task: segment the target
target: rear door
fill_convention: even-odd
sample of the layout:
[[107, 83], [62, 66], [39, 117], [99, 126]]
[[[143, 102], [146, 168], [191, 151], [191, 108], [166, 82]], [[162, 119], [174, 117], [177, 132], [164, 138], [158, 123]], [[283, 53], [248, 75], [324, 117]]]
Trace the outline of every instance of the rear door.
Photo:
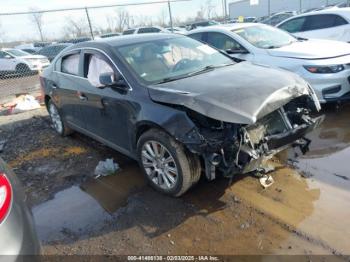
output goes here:
[[83, 51], [84, 67], [84, 89], [81, 94], [86, 99], [82, 105], [82, 113], [83, 113], [87, 131], [100, 140], [115, 147], [122, 152], [126, 152], [131, 151], [129, 126], [130, 126], [132, 107], [130, 101], [130, 92], [120, 89], [107, 87], [105, 88], [100, 88], [99, 77], [101, 73], [117, 72], [117, 70], [109, 58], [100, 52], [95, 50], [90, 50], [88, 49]]
[[80, 91], [83, 87], [82, 74], [82, 67], [80, 49], [66, 54], [56, 62], [55, 66], [55, 70], [56, 76], [48, 82], [52, 92], [51, 96], [53, 97], [54, 101], [59, 108], [61, 114], [65, 121], [67, 121], [70, 126], [81, 128], [85, 128], [85, 124], [80, 108], [83, 103], [85, 98], [80, 96]]
[[342, 41], [343, 36], [347, 34], [347, 30], [349, 26], [347, 21], [339, 15], [331, 14], [321, 14], [319, 15], [312, 15], [308, 16], [304, 25], [303, 30], [308, 38], [316, 38], [334, 40], [338, 40]]

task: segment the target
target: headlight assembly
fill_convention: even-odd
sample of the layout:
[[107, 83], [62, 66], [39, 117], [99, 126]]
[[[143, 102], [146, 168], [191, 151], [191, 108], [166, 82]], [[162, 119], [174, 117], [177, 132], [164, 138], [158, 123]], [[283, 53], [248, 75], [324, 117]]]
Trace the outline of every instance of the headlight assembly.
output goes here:
[[311, 73], [322, 74], [328, 74], [337, 73], [342, 71], [346, 69], [345, 68], [344, 65], [332, 65], [328, 66], [304, 66], [304, 67], [307, 71]]

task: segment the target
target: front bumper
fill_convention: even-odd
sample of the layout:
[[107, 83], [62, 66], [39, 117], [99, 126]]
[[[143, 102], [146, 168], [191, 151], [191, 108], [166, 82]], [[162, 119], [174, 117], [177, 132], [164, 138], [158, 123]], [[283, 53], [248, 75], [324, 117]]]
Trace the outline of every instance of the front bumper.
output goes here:
[[338, 73], [330, 74], [316, 74], [310, 73], [306, 71], [302, 76], [313, 88], [320, 102], [322, 103], [338, 101], [350, 100], [350, 68], [347, 67], [344, 71]]

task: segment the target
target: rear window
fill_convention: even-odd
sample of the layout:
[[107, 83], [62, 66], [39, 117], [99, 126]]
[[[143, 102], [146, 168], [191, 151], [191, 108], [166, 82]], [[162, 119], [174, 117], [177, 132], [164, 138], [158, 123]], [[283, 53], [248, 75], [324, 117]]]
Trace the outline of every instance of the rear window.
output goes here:
[[123, 32], [123, 35], [129, 35], [134, 33], [135, 31], [135, 29], [129, 29], [131, 30], [127, 30]]
[[80, 54], [70, 54], [72, 55], [68, 55], [62, 58], [61, 67], [61, 71], [64, 73], [75, 75], [79, 75], [79, 66]]

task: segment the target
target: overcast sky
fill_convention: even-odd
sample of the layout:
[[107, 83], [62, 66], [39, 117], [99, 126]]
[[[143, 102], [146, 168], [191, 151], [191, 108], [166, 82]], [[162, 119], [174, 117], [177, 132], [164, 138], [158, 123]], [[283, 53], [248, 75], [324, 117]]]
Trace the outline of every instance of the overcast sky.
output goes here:
[[[31, 8], [42, 9], [51, 9], [76, 7], [95, 6], [102, 5], [147, 2], [153, 2], [157, 0], [14, 0], [8, 1], [2, 0], [0, 13], [7, 12], [14, 12], [27, 11]], [[39, 35], [37, 29], [30, 19], [29, 15], [18, 15], [14, 16], [0, 16], [1, 32], [2, 41], [25, 40], [31, 39], [35, 37], [39, 40]], [[65, 21], [68, 17], [73, 17], [74, 19], [85, 18], [85, 13], [81, 11], [68, 12], [46, 13], [43, 16], [44, 25], [43, 26], [44, 36], [51, 38], [62, 35]], [[186, 2], [182, 2], [172, 3], [173, 16], [183, 19], [190, 17], [195, 17], [201, 5], [205, 4], [207, 0], [193, 0]], [[126, 8], [134, 17], [144, 16], [148, 16], [158, 17], [163, 10], [168, 8], [166, 4], [154, 4], [128, 7]], [[103, 27], [107, 25], [106, 20], [106, 16], [115, 16], [115, 8], [107, 8], [105, 9], [94, 9], [90, 11], [91, 18], [93, 24]], [[221, 15], [222, 13], [222, 0], [211, 0], [212, 4], [216, 8], [216, 12]]]

